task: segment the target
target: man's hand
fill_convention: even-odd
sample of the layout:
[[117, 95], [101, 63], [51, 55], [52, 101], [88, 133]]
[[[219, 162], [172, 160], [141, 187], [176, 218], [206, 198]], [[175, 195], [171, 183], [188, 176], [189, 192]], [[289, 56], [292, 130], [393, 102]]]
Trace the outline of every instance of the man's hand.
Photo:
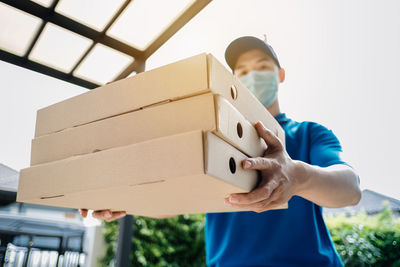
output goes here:
[[[107, 221], [108, 222], [124, 217], [126, 214], [126, 212], [124, 211], [114, 211], [114, 212], [110, 210], [97, 210], [92, 213], [92, 216], [95, 218]], [[79, 212], [82, 217], [85, 218], [87, 217], [88, 211], [87, 209], [79, 209]]]
[[295, 195], [299, 184], [295, 177], [295, 173], [297, 168], [297, 163], [290, 158], [282, 143], [273, 132], [265, 128], [261, 122], [257, 122], [255, 126], [260, 137], [264, 139], [268, 147], [263, 157], [253, 158], [249, 158], [242, 161], [242, 168], [250, 170], [261, 170], [261, 180], [258, 187], [249, 193], [238, 193], [232, 194], [224, 200], [226, 204], [234, 207], [252, 210], [256, 212], [263, 212], [281, 205], [288, 202], [293, 195]]

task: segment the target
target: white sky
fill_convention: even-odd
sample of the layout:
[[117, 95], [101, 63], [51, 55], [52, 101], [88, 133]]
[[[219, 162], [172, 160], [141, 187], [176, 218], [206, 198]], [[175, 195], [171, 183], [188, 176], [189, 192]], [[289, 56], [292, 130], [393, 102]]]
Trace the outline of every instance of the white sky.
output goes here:
[[[280, 86], [280, 99], [282, 111], [297, 121], [309, 120], [318, 122], [333, 130], [340, 140], [344, 149], [346, 160], [356, 168], [360, 175], [362, 188], [367, 188], [400, 199], [400, 181], [397, 167], [400, 148], [399, 125], [400, 103], [400, 76], [398, 72], [400, 61], [400, 1], [394, 0], [379, 1], [367, 0], [344, 1], [290, 0], [215, 0], [182, 29], [147, 61], [147, 70], [203, 52], [209, 52], [225, 63], [223, 55], [225, 48], [233, 38], [245, 35], [261, 36], [265, 33], [277, 53], [282, 65], [286, 70], [286, 81]], [[33, 72], [0, 61], [1, 84], [0, 89], [0, 162], [17, 170], [29, 166], [31, 140], [34, 134], [36, 110], [43, 107], [84, 92], [85, 89]]]

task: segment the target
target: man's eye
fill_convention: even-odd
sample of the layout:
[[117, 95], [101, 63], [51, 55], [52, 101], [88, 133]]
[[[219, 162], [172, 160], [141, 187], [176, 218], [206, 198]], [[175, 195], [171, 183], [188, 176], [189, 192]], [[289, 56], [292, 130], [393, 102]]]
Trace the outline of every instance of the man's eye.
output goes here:
[[262, 70], [270, 69], [270, 66], [268, 65], [262, 65], [258, 68]]

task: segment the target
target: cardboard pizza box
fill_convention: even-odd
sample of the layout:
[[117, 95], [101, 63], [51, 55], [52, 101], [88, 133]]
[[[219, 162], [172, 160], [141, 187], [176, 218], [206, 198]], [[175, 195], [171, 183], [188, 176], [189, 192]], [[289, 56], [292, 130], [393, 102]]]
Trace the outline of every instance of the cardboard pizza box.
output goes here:
[[211, 131], [250, 157], [257, 157], [263, 155], [267, 147], [265, 143], [258, 135], [254, 127], [231, 103], [221, 96], [210, 93], [204, 94], [160, 105], [157, 105], [75, 127], [58, 132], [38, 137], [32, 140], [31, 161], [31, 166], [62, 159], [77, 155], [87, 154], [112, 148], [127, 145], [165, 136], [196, 130]]
[[[248, 157], [229, 144], [210, 132], [192, 131], [168, 136], [88, 154], [70, 157], [65, 159], [37, 165], [21, 170], [17, 197], [17, 201], [52, 206], [75, 208], [125, 210], [130, 214], [148, 216], [195, 213], [239, 211], [238, 209], [228, 206], [224, 202], [224, 198], [228, 193], [243, 192], [248, 192], [256, 187], [259, 177], [257, 171], [241, 169], [241, 161]], [[286, 204], [280, 208], [287, 208]]]

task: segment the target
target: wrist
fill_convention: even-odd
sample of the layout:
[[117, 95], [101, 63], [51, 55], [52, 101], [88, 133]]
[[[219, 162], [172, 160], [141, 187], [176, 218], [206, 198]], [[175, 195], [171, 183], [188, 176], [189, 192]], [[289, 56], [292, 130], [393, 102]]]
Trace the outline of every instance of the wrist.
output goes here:
[[302, 193], [307, 190], [308, 187], [309, 189], [310, 178], [311, 180], [310, 169], [310, 165], [304, 162], [296, 160], [293, 160], [293, 165], [294, 165], [292, 177], [293, 177], [295, 185], [294, 194], [302, 197]]

